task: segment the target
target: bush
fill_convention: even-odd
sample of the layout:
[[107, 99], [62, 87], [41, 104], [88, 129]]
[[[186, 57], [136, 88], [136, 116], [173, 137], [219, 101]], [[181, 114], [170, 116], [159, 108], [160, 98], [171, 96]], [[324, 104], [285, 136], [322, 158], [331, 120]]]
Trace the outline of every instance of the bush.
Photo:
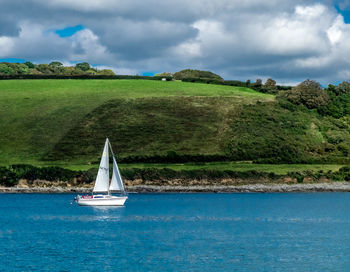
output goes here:
[[15, 186], [18, 182], [18, 178], [16, 174], [9, 169], [5, 167], [0, 167], [0, 184], [4, 186], [9, 186], [7, 187]]
[[350, 167], [348, 166], [346, 166], [339, 169], [339, 170], [331, 175], [331, 178], [335, 180], [342, 181], [350, 181]]
[[326, 91], [322, 89], [320, 84], [318, 82], [308, 79], [301, 83], [295, 87], [288, 91], [283, 91], [279, 92], [278, 98], [284, 98], [293, 103], [297, 105], [301, 104], [305, 106], [310, 109], [316, 109], [321, 108], [327, 105], [330, 99]]
[[215, 180], [227, 178], [238, 178], [243, 179], [262, 178], [266, 178], [275, 179], [281, 177], [273, 173], [262, 172], [253, 170], [241, 172], [242, 171], [220, 170], [210, 170], [206, 169], [190, 170], [183, 170], [177, 171], [167, 168], [146, 168], [142, 169], [136, 168], [128, 169], [124, 169], [120, 172], [123, 178], [131, 180], [140, 179], [144, 181], [156, 181], [176, 179], [187, 180], [200, 180], [202, 179]]
[[90, 63], [84, 62], [82, 63], [78, 63], [75, 65], [76, 69], [83, 70], [81, 71], [86, 71], [90, 69], [91, 68], [89, 64]]
[[14, 68], [13, 70], [7, 63], [0, 63], [0, 75], [10, 75], [15, 74]]
[[223, 80], [220, 76], [209, 71], [194, 70], [190, 69], [186, 69], [181, 71], [180, 71], [173, 74], [174, 79], [178, 80], [182, 80], [188, 78], [198, 79], [199, 78], [210, 79]]

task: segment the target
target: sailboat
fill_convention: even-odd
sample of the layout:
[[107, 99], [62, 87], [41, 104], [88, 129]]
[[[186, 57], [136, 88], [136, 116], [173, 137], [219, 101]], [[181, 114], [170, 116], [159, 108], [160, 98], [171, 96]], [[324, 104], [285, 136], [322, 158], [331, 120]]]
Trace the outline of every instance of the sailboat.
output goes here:
[[[78, 195], [75, 199], [78, 205], [85, 206], [123, 206], [128, 197], [127, 196], [124, 187], [123, 183], [117, 163], [110, 143], [107, 137], [106, 139], [98, 172], [94, 186], [92, 195], [88, 195], [82, 196]], [[109, 149], [111, 150], [113, 161], [113, 169], [112, 178], [109, 183]], [[117, 195], [112, 195], [112, 193], [120, 193]]]

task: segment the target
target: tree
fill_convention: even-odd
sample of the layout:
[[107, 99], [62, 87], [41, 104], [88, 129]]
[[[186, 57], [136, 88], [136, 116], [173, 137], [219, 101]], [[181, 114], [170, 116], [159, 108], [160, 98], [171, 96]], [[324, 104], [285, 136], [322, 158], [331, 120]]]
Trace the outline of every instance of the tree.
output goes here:
[[268, 78], [264, 84], [264, 88], [268, 90], [277, 90], [276, 81], [270, 78]]
[[256, 82], [252, 85], [255, 87], [261, 87], [262, 85], [262, 80], [260, 79], [256, 79]]
[[29, 72], [29, 67], [27, 65], [23, 64], [18, 64], [16, 68], [17, 68], [16, 71], [17, 69], [17, 74], [28, 74]]
[[41, 64], [37, 65], [36, 69], [43, 74], [52, 74], [52, 72], [49, 65], [47, 64]]
[[270, 78], [269, 79], [268, 78], [263, 86], [263, 88], [262, 92], [266, 93], [275, 94], [277, 93], [277, 90], [276, 81]]
[[213, 73], [209, 71], [194, 70], [190, 69], [186, 69], [178, 72], [174, 73], [173, 77], [177, 80], [181, 80], [187, 78], [195, 78], [210, 79], [223, 80], [223, 78], [218, 75]]
[[321, 85], [317, 81], [307, 79], [295, 87], [288, 91], [281, 92], [279, 97], [285, 98], [291, 102], [295, 104], [304, 104], [307, 108], [311, 109], [316, 108], [320, 108], [328, 104], [329, 100], [329, 96], [326, 91], [322, 89]]
[[15, 74], [15, 73], [14, 69], [10, 67], [7, 63], [0, 63], [0, 74], [5, 75], [11, 75]]
[[80, 70], [85, 71], [89, 70], [91, 68], [89, 64], [90, 63], [84, 62], [82, 63], [77, 63], [75, 66], [76, 68]]
[[103, 75], [115, 75], [115, 73], [110, 69], [104, 69], [100, 71], [99, 70], [98, 74]]
[[28, 68], [33, 69], [35, 68], [35, 65], [31, 62], [28, 61], [24, 63]]
[[343, 83], [340, 83], [334, 91], [334, 93], [338, 96], [343, 94], [350, 93], [350, 83], [349, 83], [345, 81], [341, 82]]
[[61, 67], [64, 65], [60, 62], [56, 61], [52, 62], [48, 65], [55, 67]]

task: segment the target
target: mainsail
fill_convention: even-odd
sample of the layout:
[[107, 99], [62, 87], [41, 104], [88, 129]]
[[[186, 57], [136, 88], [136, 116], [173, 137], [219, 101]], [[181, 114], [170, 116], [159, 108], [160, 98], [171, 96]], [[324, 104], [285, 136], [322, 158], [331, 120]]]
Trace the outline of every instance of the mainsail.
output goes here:
[[112, 178], [109, 189], [111, 191], [120, 191], [124, 192], [124, 188], [122, 180], [117, 163], [115, 159], [114, 154], [113, 155], [113, 171]]
[[109, 153], [108, 146], [109, 142], [107, 137], [105, 144], [98, 172], [93, 192], [108, 192], [109, 180], [109, 156], [108, 151]]

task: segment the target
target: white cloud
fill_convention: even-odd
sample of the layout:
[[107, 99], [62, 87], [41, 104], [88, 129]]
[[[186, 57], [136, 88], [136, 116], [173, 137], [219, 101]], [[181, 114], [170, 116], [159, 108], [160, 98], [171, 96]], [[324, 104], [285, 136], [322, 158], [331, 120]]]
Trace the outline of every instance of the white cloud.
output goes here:
[[[55, 60], [65, 62], [84, 61], [113, 68], [117, 73], [140, 73], [144, 71], [175, 71], [186, 68], [196, 68], [212, 70], [229, 79], [275, 78], [279, 82], [292, 82], [296, 79], [312, 78], [325, 82], [349, 79], [350, 63], [346, 57], [350, 52], [350, 28], [329, 2], [322, 4], [309, 0], [280, 1], [276, 0], [206, 0], [150, 1], [132, 0], [127, 1], [115, 0], [50, 0], [29, 0], [25, 2], [18, 0], [13, 0], [1, 6], [0, 18], [6, 22], [0, 28], [0, 58], [15, 57], [40, 62]], [[82, 24], [85, 29], [68, 38], [60, 37], [49, 30]], [[349, 1], [345, 0], [341, 7], [347, 6]], [[28, 6], [32, 12], [24, 12]], [[17, 9], [19, 3], [23, 8]]]
[[8, 58], [10, 56], [14, 46], [14, 42], [11, 38], [4, 36], [2, 37], [0, 37], [0, 58]]
[[121, 1], [115, 0], [78, 0], [70, 1], [72, 0], [52, 0], [48, 1], [44, 0], [35, 0], [35, 2], [49, 6], [54, 7], [58, 7], [69, 8], [74, 10], [83, 11], [92, 11], [109, 10], [112, 8], [118, 7]]
[[89, 60], [90, 62], [97, 63], [106, 63], [110, 61], [113, 56], [108, 52], [107, 48], [100, 43], [99, 39], [92, 31], [88, 29], [83, 29], [85, 30], [80, 31], [73, 35], [73, 36], [69, 39], [73, 41], [71, 45], [73, 49], [77, 49], [81, 52], [72, 54], [70, 57], [72, 60], [83, 61]]
[[330, 41], [333, 45], [339, 42], [342, 36], [343, 31], [342, 30], [343, 26], [344, 28], [344, 21], [342, 16], [337, 16], [337, 18], [332, 25], [328, 28], [327, 33], [328, 37]]

